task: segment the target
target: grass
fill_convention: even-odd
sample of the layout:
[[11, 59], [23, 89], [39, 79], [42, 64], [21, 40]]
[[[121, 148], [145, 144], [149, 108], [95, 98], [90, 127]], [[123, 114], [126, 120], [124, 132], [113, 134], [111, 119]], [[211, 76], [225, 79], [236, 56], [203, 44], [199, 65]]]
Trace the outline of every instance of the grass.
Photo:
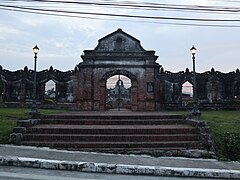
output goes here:
[[240, 160], [240, 111], [208, 111], [202, 113], [202, 119], [206, 121], [208, 124], [213, 135], [216, 145], [216, 152], [219, 159], [228, 160]]
[[240, 111], [207, 111], [202, 113], [202, 119], [206, 121], [210, 127], [212, 132], [212, 133], [216, 134], [227, 133], [225, 132], [232, 133], [240, 133]]
[[8, 143], [9, 135], [12, 131], [12, 130], [16, 125], [16, 120], [2, 120], [1, 118], [0, 123], [0, 142], [1, 144], [6, 143], [4, 144]]
[[[17, 123], [17, 119], [31, 118], [29, 117], [31, 116], [27, 114], [30, 112], [30, 109], [22, 108], [0, 108], [0, 144], [6, 144], [8, 143], [9, 135], [12, 131], [15, 126], [16, 128]], [[49, 114], [60, 113], [66, 111], [66, 110], [45, 109], [39, 109], [39, 112], [43, 114]]]
[[[240, 111], [228, 111], [222, 110], [220, 111], [202, 111], [202, 114], [200, 119], [205, 121], [208, 125], [213, 136], [215, 142], [216, 150], [216, 154], [219, 160], [240, 160]], [[186, 115], [191, 112], [189, 111], [169, 111], [175, 114], [182, 114]]]
[[[215, 143], [216, 147], [216, 153], [218, 158], [222, 160], [240, 160], [240, 111], [226, 111], [222, 110], [224, 111], [202, 111], [201, 120], [202, 120], [206, 121], [214, 138]], [[178, 114], [187, 114], [186, 112], [180, 111], [179, 110]]]

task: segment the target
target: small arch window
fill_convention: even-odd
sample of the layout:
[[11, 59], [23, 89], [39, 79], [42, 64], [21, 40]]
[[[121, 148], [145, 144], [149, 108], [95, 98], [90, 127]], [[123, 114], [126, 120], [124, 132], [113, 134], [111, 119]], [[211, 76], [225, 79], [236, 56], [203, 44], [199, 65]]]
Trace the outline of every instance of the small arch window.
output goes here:
[[122, 49], [123, 39], [120, 37], [119, 36], [116, 40], [116, 49]]
[[148, 93], [152, 93], [154, 90], [154, 84], [152, 82], [148, 82], [147, 85], [147, 91]]

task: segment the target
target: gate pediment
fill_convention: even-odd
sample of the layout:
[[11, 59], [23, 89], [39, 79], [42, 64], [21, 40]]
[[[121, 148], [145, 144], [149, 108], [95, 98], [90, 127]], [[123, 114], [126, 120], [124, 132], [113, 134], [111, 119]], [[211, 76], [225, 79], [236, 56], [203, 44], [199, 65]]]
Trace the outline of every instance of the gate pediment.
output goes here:
[[145, 50], [141, 45], [140, 41], [132, 36], [126, 33], [120, 29], [116, 30], [118, 31], [113, 32], [98, 40], [98, 46], [93, 50], [84, 50], [84, 54], [81, 57], [84, 61], [78, 65], [81, 66], [104, 67], [115, 67], [134, 66], [132, 67], [141, 66], [159, 66], [155, 61], [159, 57], [155, 55], [155, 51]]
[[121, 30], [122, 29], [118, 29], [118, 30], [100, 39], [97, 46], [94, 50], [96, 52], [123, 52], [121, 51], [128, 52], [141, 52], [146, 51], [141, 45], [139, 40]]

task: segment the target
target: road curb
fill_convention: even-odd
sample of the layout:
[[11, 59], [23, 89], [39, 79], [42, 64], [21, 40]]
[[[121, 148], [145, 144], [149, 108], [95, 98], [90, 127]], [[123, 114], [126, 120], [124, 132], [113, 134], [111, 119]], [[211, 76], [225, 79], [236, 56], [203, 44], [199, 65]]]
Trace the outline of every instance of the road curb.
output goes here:
[[28, 167], [33, 168], [37, 168], [59, 170], [67, 170], [85, 172], [101, 173], [122, 174], [145, 175], [160, 176], [183, 177], [207, 178], [211, 178], [213, 179], [217, 178], [228, 179], [240, 179], [240, 171], [238, 170], [209, 169], [193, 168], [178, 168], [172, 167], [150, 166], [135, 165], [113, 164], [88, 162], [63, 161], [57, 160], [38, 159], [12, 156], [0, 156], [0, 165], [5, 166]]

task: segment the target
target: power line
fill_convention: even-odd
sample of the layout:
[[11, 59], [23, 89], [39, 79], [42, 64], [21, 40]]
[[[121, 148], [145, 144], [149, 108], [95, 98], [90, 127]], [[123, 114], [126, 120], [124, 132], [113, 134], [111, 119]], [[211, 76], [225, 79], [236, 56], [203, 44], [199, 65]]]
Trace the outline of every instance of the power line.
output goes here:
[[103, 16], [121, 17], [128, 18], [132, 18], [149, 19], [168, 20], [187, 21], [192, 21], [209, 22], [240, 22], [240, 19], [214, 19], [192, 18], [174, 17], [155, 16], [134, 15], [122, 14], [105, 13], [89, 12], [71, 11], [51, 9], [52, 10], [48, 9], [34, 8], [18, 6], [4, 5], [0, 5], [0, 7], [6, 8], [10, 8], [24, 10], [32, 11], [49, 12], [59, 13], [74, 14], [90, 15]]
[[[239, 22], [240, 20], [238, 19], [213, 19], [193, 18], [171, 17], [155, 16], [133, 15], [124, 14], [102, 13], [88, 12], [78, 11], [55, 10], [57, 9], [36, 8], [23, 6], [9, 5], [1, 5], [0, 3], [0, 9], [4, 10], [22, 12], [26, 13], [30, 13], [46, 15], [60, 16], [69, 17], [81, 18], [94, 19], [101, 20], [128, 21], [135, 22], [152, 23], [165, 24], [174, 25], [195, 26], [221, 27], [239, 27], [238, 25], [224, 24], [207, 24], [191, 23], [194, 22], [218, 22], [216, 23], [223, 22]], [[188, 23], [166, 22], [158, 22], [162, 20], [165, 21], [189, 21]], [[112, 17], [125, 18], [123, 19], [111, 19], [105, 17], [107, 17]], [[2, 0], [5, 2], [15, 2], [17, 1], [9, 0]], [[38, 1], [40, 0], [22, 0], [28, 2]], [[44, 1], [52, 2], [56, 3], [57, 2], [61, 2], [59, 1], [53, 0], [55, 1], [43, 0]], [[68, 2], [76, 3], [77, 2], [76, 1], [67, 1]], [[149, 20], [147, 21], [141, 21], [138, 19]], [[67, 2], [65, 1], [60, 1], [62, 2]], [[77, 1], [79, 4], [81, 2]], [[104, 17], [106, 18], [100, 18], [100, 17]], [[154, 20], [159, 20], [157, 21], [152, 21]], [[85, 16], [80, 16], [80, 15], [84, 15]], [[88, 3], [86, 2], [84, 1], [84, 3]], [[136, 19], [134, 20], [131, 19]]]
[[186, 5], [181, 5], [162, 3], [137, 3], [129, 1], [128, 1], [124, 3], [118, 3], [110, 1], [104, 2], [100, 2], [78, 1], [68, 1], [50, 0], [20, 0], [23, 2], [32, 2], [51, 3], [66, 4], [85, 5], [105, 6], [109, 6], [119, 8], [135, 8], [142, 9], [147, 10], [145, 9], [156, 10], [162, 9], [175, 10], [193, 11], [222, 12], [234, 13], [238, 13], [240, 12], [240, 8], [232, 7], [212, 6], [206, 6]]
[[168, 22], [150, 21], [132, 20], [114, 19], [106, 18], [88, 17], [78, 16], [74, 15], [70, 15], [56, 14], [52, 13], [36, 12], [28, 11], [24, 10], [10, 9], [1, 8], [0, 6], [0, 9], [5, 10], [20, 12], [27, 13], [35, 14], [46, 15], [56, 16], [63, 17], [69, 17], [85, 19], [100, 20], [120, 21], [129, 22], [147, 23], [158, 24], [172, 25], [183, 26], [188, 26], [205, 27], [215, 27], [232, 28], [239, 28], [240, 26], [236, 25], [232, 25], [216, 24], [205, 24], [187, 23], [172, 23]]

